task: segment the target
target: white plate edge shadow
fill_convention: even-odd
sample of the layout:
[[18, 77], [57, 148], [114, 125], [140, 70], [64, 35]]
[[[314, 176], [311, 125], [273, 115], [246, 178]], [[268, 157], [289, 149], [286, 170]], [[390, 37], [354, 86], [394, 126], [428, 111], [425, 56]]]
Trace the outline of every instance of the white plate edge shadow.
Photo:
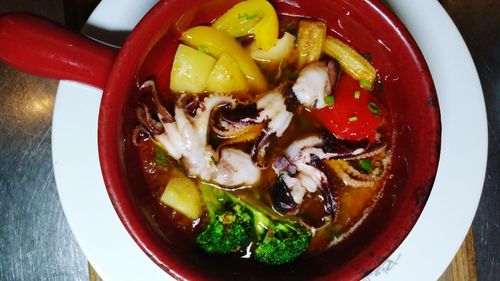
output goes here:
[[[433, 0], [416, 1], [388, 0], [389, 4], [411, 32], [427, 61], [435, 83], [440, 104], [442, 123], [442, 144], [439, 168], [432, 192], [422, 213], [411, 233], [386, 262], [369, 275], [365, 280], [435, 280], [442, 274], [460, 246], [470, 226], [479, 202], [485, 174], [487, 154], [487, 137], [486, 116], [481, 88], [475, 67], [463, 40], [455, 26], [439, 3]], [[150, 260], [130, 237], [118, 218], [112, 206], [105, 188], [100, 169], [97, 148], [97, 119], [102, 91], [76, 82], [60, 81], [54, 111], [52, 137], [52, 154], [56, 181], [60, 199], [67, 219], [77, 241], [90, 262], [103, 279], [107, 281], [166, 280], [171, 278]], [[88, 20], [95, 26], [113, 30], [130, 30], [132, 24], [142, 16], [156, 0], [139, 3], [135, 1], [103, 0]], [[460, 167], [465, 163], [476, 163], [475, 168]], [[466, 108], [469, 115], [461, 114]], [[464, 135], [462, 131], [476, 133]]]

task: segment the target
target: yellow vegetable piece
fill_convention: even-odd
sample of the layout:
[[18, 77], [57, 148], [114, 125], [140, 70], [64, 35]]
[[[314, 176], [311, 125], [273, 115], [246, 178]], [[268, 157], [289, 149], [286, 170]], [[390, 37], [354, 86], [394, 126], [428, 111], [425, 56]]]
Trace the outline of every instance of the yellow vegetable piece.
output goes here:
[[322, 22], [318, 21], [302, 20], [299, 23], [298, 38], [297, 42], [298, 56], [298, 65], [299, 69], [303, 68], [306, 65], [319, 60], [322, 54], [326, 35], [326, 25]]
[[197, 26], [189, 29], [184, 32], [181, 37], [182, 42], [197, 49], [202, 49], [212, 56], [218, 58], [224, 53], [226, 53], [232, 57], [238, 64], [241, 71], [246, 77], [250, 90], [257, 93], [264, 92], [267, 88], [267, 81], [251, 57], [245, 51], [241, 45], [233, 38], [224, 32], [208, 26]]
[[295, 36], [289, 33], [285, 32], [282, 38], [278, 39], [273, 47], [269, 50], [265, 51], [257, 47], [256, 42], [253, 42], [247, 49], [254, 60], [261, 62], [268, 63], [279, 63], [282, 61], [287, 61], [290, 57], [294, 49], [295, 45]]
[[254, 34], [257, 45], [257, 47], [262, 49], [267, 50], [273, 47], [278, 39], [279, 27], [278, 17], [272, 5], [267, 0], [248, 0], [239, 3], [234, 6], [212, 24], [212, 27], [225, 32], [234, 37], [240, 37], [249, 34]]
[[229, 55], [227, 53], [223, 53], [219, 58], [214, 67], [209, 75], [207, 85], [207, 90], [211, 92], [222, 93], [226, 94], [233, 93], [239, 93], [248, 91], [248, 85], [245, 76], [241, 72], [237, 62]]
[[376, 72], [375, 68], [371, 65], [369, 61], [355, 50], [349, 46], [338, 39], [327, 35], [324, 48], [325, 53], [334, 58], [338, 61], [341, 66], [350, 76], [359, 81], [364, 80], [367, 86], [373, 85], [376, 77]]
[[197, 219], [201, 216], [202, 208], [201, 198], [198, 189], [194, 182], [185, 176], [181, 176], [176, 178], [172, 178], [168, 183], [160, 199], [160, 202], [166, 205], [171, 207], [177, 211], [183, 214], [187, 217], [193, 220]]
[[208, 77], [212, 69], [216, 62], [214, 58], [202, 52], [182, 44], [180, 44], [175, 55], [170, 77], [170, 88], [173, 92], [180, 93], [188, 92], [189, 93], [201, 93], [206, 91]]

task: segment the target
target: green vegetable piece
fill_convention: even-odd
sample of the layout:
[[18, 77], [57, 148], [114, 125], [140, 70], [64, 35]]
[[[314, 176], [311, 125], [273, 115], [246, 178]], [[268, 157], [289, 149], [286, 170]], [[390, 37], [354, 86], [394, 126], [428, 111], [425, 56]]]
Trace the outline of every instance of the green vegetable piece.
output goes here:
[[310, 231], [301, 227], [296, 227], [290, 224], [284, 223], [273, 223], [268, 229], [264, 238], [261, 242], [258, 242], [255, 250], [254, 257], [257, 261], [267, 264], [274, 265], [279, 265], [291, 262], [305, 251], [309, 246], [311, 235]]
[[358, 121], [359, 118], [357, 116], [353, 116], [348, 118], [349, 123], [351, 123], [357, 121]]
[[324, 99], [325, 103], [329, 106], [330, 106], [330, 107], [334, 105], [334, 96], [332, 95], [328, 95], [330, 96], [325, 96]]
[[362, 56], [371, 63], [372, 61], [372, 54], [368, 52], [367, 53], [363, 53]]
[[359, 83], [360, 87], [366, 90], [370, 90], [369, 91], [373, 90], [374, 87], [372, 82], [368, 80], [364, 79], [361, 79], [360, 81], [359, 79]]
[[354, 97], [355, 99], [359, 99], [361, 94], [361, 92], [359, 91], [355, 91], [354, 93]]
[[209, 224], [196, 238], [197, 245], [208, 253], [213, 254], [230, 254], [247, 248], [251, 242], [255, 242], [255, 250], [252, 256], [255, 260], [267, 264], [277, 265], [287, 263], [292, 261], [308, 249], [312, 235], [309, 229], [292, 221], [284, 221], [273, 218], [264, 211], [242, 201], [230, 193], [205, 184], [200, 185], [203, 200], [209, 215]]
[[238, 18], [241, 19], [243, 19], [249, 21], [257, 19], [258, 15], [258, 13], [256, 13], [251, 15], [245, 14], [238, 14]]
[[211, 160], [213, 163], [213, 164], [217, 165], [218, 162], [217, 161], [214, 156], [211, 156]]
[[203, 52], [203, 53], [208, 54], [208, 47], [204, 45], [199, 45], [197, 48], [197, 50]]
[[381, 110], [376, 103], [372, 102], [371, 101], [368, 105], [368, 109], [372, 112], [371, 113], [377, 116], [381, 113]]
[[221, 190], [206, 184], [201, 184], [200, 188], [202, 195], [203, 202], [205, 203], [209, 216], [210, 221], [206, 228], [196, 237], [196, 244], [202, 249], [210, 254], [230, 254], [245, 248], [250, 243], [253, 236], [253, 219], [251, 213], [237, 202], [233, 201], [228, 194]]
[[164, 165], [166, 164], [168, 160], [168, 156], [167, 154], [164, 150], [157, 146], [155, 146], [155, 163], [162, 165]]
[[371, 161], [370, 160], [362, 159], [363, 160], [359, 160], [359, 164], [360, 168], [368, 172], [372, 170], [373, 169], [373, 165]]

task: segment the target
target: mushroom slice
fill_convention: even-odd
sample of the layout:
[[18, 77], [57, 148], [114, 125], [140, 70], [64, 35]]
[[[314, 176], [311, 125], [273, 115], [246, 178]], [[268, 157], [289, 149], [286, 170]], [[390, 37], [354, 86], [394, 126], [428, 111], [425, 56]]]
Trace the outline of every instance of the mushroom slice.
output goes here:
[[[270, 196], [272, 201], [272, 205], [275, 210], [280, 213], [283, 214], [293, 215], [297, 213], [299, 209], [299, 205], [293, 197], [291, 190], [293, 190], [293, 187], [288, 187], [283, 178], [285, 176], [279, 176], [275, 183], [273, 185], [270, 190]], [[297, 197], [302, 197], [301, 195]], [[305, 192], [306, 191], [300, 191]]]

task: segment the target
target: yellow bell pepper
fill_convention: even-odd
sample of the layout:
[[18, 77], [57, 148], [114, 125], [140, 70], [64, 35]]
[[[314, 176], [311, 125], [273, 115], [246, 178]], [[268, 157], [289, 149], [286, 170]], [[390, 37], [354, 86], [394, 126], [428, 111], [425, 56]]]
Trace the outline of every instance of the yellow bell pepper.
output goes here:
[[256, 93], [260, 93], [267, 90], [267, 82], [264, 76], [254, 61], [250, 56], [236, 40], [224, 32], [208, 26], [196, 26], [187, 30], [182, 34], [181, 39], [182, 42], [192, 47], [203, 51], [216, 58], [218, 58], [224, 53], [226, 53], [232, 57], [238, 64], [241, 71], [245, 76], [251, 91]]
[[279, 24], [276, 12], [271, 4], [265, 0], [248, 0], [239, 3], [234, 6], [212, 24], [212, 27], [224, 31], [234, 37], [240, 37], [250, 34], [254, 34], [258, 49], [268, 50], [274, 46], [278, 38], [279, 30]]

